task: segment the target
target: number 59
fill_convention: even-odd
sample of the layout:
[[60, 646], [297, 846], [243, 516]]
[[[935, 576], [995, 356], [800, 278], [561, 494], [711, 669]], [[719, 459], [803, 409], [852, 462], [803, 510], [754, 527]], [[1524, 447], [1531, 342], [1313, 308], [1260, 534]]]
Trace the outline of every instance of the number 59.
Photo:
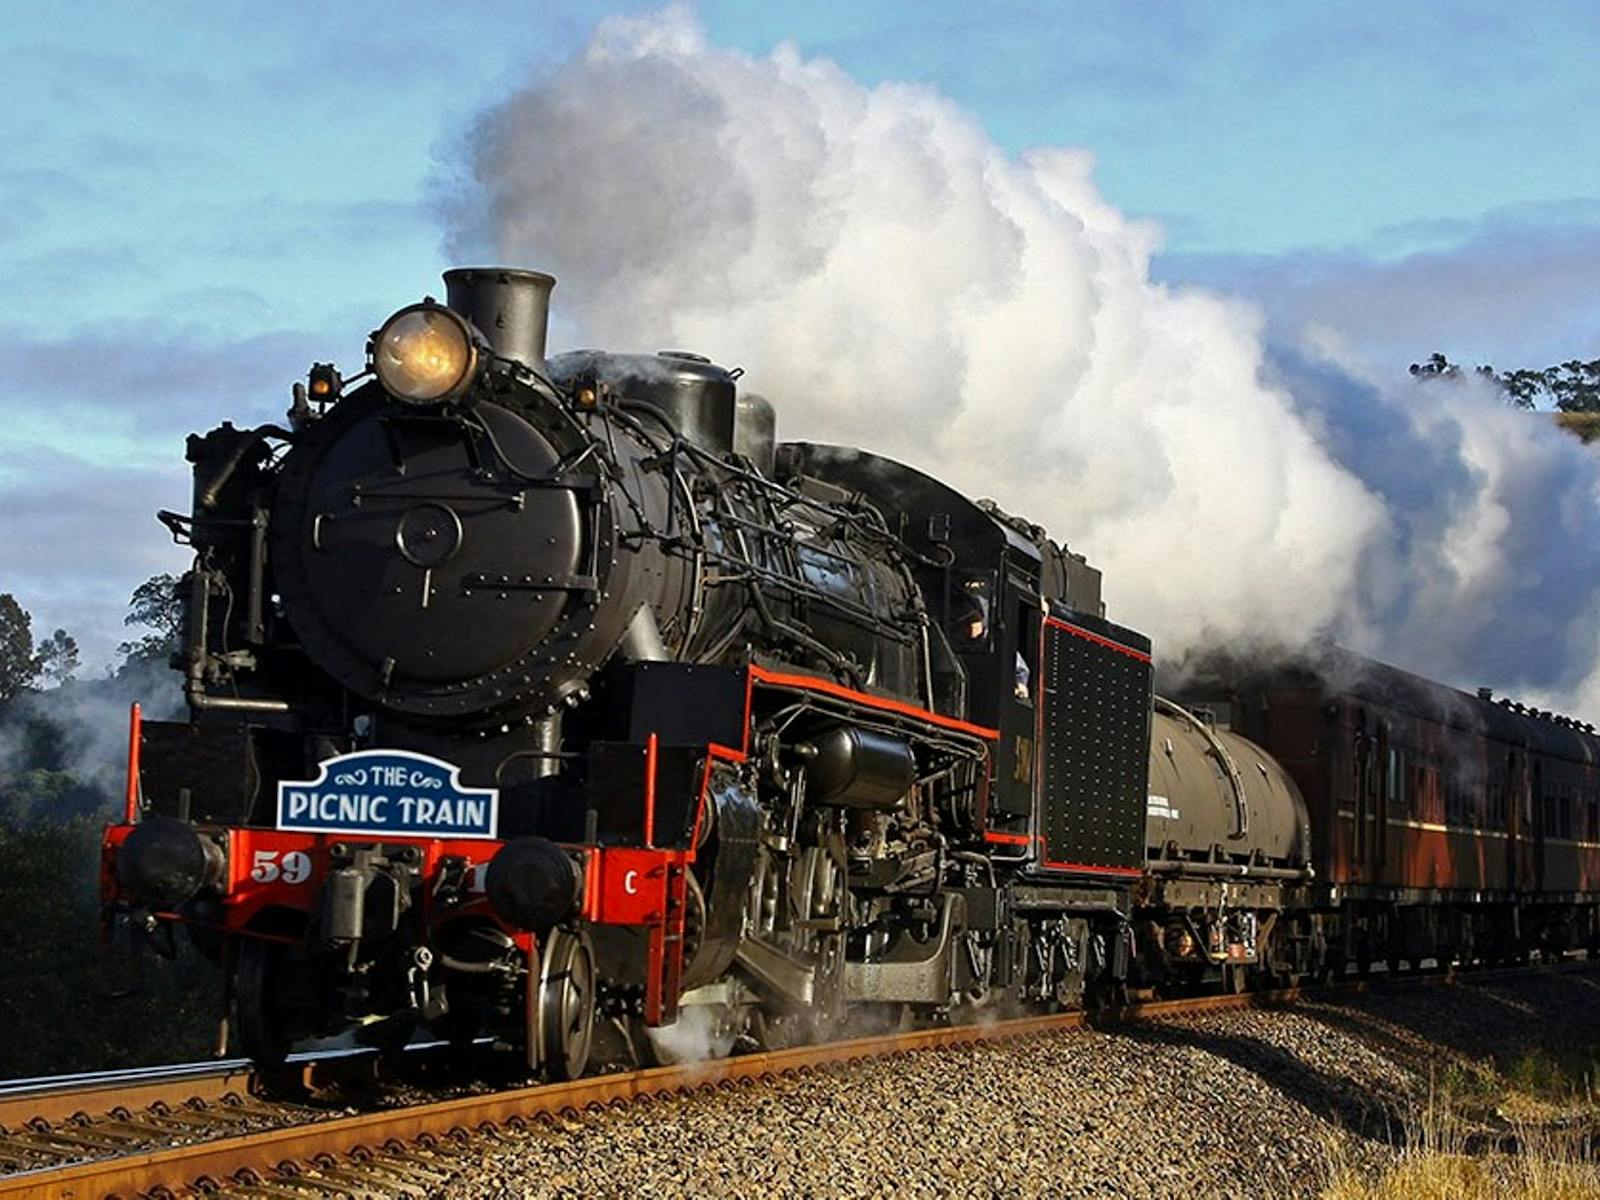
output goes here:
[[290, 885], [302, 883], [310, 877], [312, 866], [310, 856], [300, 851], [283, 852], [271, 850], [258, 850], [254, 853], [250, 877], [254, 882], [267, 883], [279, 880]]

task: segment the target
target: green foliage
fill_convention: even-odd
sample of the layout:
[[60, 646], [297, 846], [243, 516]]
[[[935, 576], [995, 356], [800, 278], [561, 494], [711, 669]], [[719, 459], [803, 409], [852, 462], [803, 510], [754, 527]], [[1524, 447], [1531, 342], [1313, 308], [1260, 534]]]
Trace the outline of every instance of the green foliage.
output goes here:
[[[197, 953], [182, 931], [159, 926], [155, 940], [173, 953], [168, 963], [119, 941], [108, 955], [100, 946], [99, 874], [101, 829], [118, 808], [127, 704], [136, 698], [157, 709], [177, 696], [171, 672], [143, 660], [126, 662], [114, 677], [69, 683], [79, 666], [76, 640], [60, 629], [35, 647], [29, 614], [9, 595], [0, 595], [0, 962], [0, 1013], [5, 1013], [5, 1036], [0, 1039], [0, 1078], [82, 1071], [207, 1057], [212, 1046], [221, 999], [220, 970]], [[129, 622], [153, 629], [151, 660], [165, 659], [182, 623], [172, 576], [156, 576], [134, 593]], [[112, 984], [134, 994], [113, 999]]]
[[58, 628], [38, 646], [38, 660], [40, 673], [50, 685], [59, 686], [71, 680], [80, 666], [80, 653], [75, 639], [63, 629]]
[[163, 664], [180, 648], [184, 619], [179, 577], [164, 573], [150, 577], [133, 592], [124, 624], [131, 627], [142, 627], [151, 630], [139, 638], [119, 644], [118, 651], [124, 659], [118, 673], [136, 669], [151, 664]]
[[32, 617], [9, 592], [0, 595], [0, 701], [9, 700], [33, 685], [38, 677], [40, 665], [35, 649], [31, 627]]
[[[1557, 411], [1564, 413], [1600, 413], [1600, 359], [1586, 361], [1573, 359], [1541, 370], [1520, 369], [1502, 373], [1486, 363], [1474, 368], [1471, 374], [1495, 386], [1512, 406], [1524, 409], [1535, 409], [1542, 398]], [[1420, 381], [1459, 381], [1466, 378], [1461, 367], [1436, 351], [1424, 362], [1410, 364], [1409, 373]]]
[[1505, 1085], [1498, 1076], [1492, 1062], [1476, 1061], [1469, 1063], [1452, 1059], [1444, 1067], [1438, 1079], [1439, 1096], [1449, 1105], [1465, 1111], [1491, 1111], [1504, 1095]]
[[180, 579], [174, 575], [163, 573], [151, 577], [136, 588], [130, 599], [129, 611], [124, 620], [125, 625], [150, 627], [160, 634], [170, 638], [179, 637], [183, 622], [181, 597], [179, 591]]
[[1422, 363], [1412, 363], [1409, 368], [1409, 373], [1414, 377], [1425, 380], [1438, 379], [1455, 379], [1460, 377], [1461, 369], [1458, 364], [1451, 363], [1442, 353], [1434, 352]]
[[[210, 1052], [221, 994], [219, 972], [178, 935], [171, 963], [151, 963], [147, 954], [132, 996], [112, 998], [107, 975], [108, 958], [99, 948], [98, 878], [101, 824], [97, 818], [81, 816], [19, 828], [0, 827], [0, 952], [7, 967], [0, 975], [0, 1011], [6, 1012], [6, 1036], [0, 1040], [0, 1079], [205, 1058]], [[46, 788], [71, 786], [58, 779], [47, 782]]]
[[1600, 1075], [1600, 1045], [1563, 1043], [1552, 1048], [1534, 1047], [1500, 1068], [1511, 1087], [1539, 1099], [1559, 1103], [1570, 1103], [1587, 1097]]
[[85, 783], [72, 773], [44, 768], [33, 768], [5, 776], [3, 789], [0, 793], [0, 819], [16, 830], [79, 818], [106, 819], [109, 815], [110, 799], [102, 789]]
[[1543, 374], [1544, 386], [1554, 398], [1556, 408], [1563, 413], [1600, 412], [1600, 359], [1587, 361], [1572, 360], [1547, 369]]

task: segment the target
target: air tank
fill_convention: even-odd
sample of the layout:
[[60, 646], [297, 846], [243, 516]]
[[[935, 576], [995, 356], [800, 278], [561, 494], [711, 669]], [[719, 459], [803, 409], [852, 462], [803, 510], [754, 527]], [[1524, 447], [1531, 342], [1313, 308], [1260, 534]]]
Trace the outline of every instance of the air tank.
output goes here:
[[1153, 858], [1210, 858], [1213, 847], [1220, 846], [1227, 860], [1246, 860], [1255, 850], [1266, 865], [1300, 868], [1309, 861], [1310, 837], [1307, 807], [1293, 779], [1264, 749], [1229, 730], [1214, 728], [1176, 704], [1157, 698], [1151, 731], [1147, 812], [1147, 845]]
[[889, 810], [898, 807], [916, 779], [916, 761], [910, 747], [904, 740], [872, 730], [841, 725], [806, 744], [808, 799], [817, 804], [863, 809]]

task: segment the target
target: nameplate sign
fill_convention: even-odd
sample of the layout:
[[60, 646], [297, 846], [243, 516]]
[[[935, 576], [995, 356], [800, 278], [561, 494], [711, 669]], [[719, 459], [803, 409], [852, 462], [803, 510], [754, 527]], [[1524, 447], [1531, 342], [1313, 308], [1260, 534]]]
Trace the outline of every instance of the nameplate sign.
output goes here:
[[461, 786], [458, 767], [430, 756], [402, 750], [364, 750], [323, 761], [316, 779], [304, 782], [286, 781], [278, 783], [277, 824], [278, 830], [319, 833], [493, 839], [497, 834], [498, 790]]

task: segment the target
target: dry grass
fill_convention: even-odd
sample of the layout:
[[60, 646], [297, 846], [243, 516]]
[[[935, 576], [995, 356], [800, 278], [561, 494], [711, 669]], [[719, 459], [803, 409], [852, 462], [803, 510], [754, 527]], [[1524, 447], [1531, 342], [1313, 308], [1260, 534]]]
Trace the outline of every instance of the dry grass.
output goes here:
[[1600, 1197], [1600, 1156], [1596, 1152], [1600, 1129], [1588, 1075], [1575, 1082], [1563, 1069], [1573, 1065], [1536, 1053], [1510, 1064], [1503, 1076], [1484, 1066], [1449, 1070], [1407, 1119], [1392, 1163], [1377, 1170], [1363, 1162], [1352, 1142], [1343, 1142], [1330, 1151], [1329, 1180], [1322, 1200], [1573, 1200]]
[[1600, 439], [1600, 413], [1560, 413], [1555, 415], [1556, 422], [1563, 428], [1572, 433], [1586, 443], [1594, 442]]

